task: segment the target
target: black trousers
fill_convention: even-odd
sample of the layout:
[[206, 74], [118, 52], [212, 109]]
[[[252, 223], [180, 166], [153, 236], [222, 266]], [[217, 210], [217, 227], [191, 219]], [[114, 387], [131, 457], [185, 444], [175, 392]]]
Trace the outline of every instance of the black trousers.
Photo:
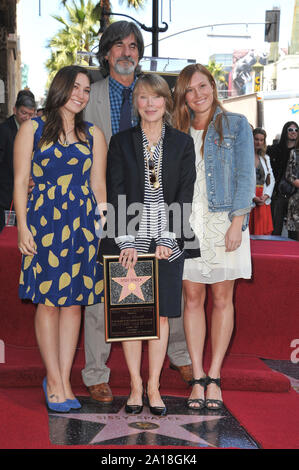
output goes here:
[[1, 207], [0, 208], [0, 232], [2, 231], [5, 225], [5, 211], [4, 213], [5, 209]]
[[287, 215], [288, 205], [288, 199], [282, 196], [278, 193], [277, 193], [272, 197], [271, 204], [271, 210], [274, 230], [273, 228], [272, 236], [273, 235], [281, 236], [282, 231], [283, 227], [284, 219]]

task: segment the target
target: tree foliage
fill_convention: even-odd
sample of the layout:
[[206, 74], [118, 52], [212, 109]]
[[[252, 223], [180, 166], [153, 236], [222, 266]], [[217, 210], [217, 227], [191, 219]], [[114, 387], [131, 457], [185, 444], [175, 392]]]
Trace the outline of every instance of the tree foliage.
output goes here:
[[[64, 66], [73, 64], [77, 62], [77, 55], [78, 51], [85, 52], [90, 52], [98, 43], [98, 33], [100, 26], [101, 13], [103, 8], [107, 11], [111, 11], [111, 4], [109, 0], [102, 0], [96, 3], [91, 0], [60, 0], [67, 12], [67, 17], [66, 19], [61, 16], [53, 15], [53, 17], [63, 26], [48, 43], [48, 46], [51, 50], [51, 55], [45, 65], [49, 72], [47, 87], [48, 87], [57, 71]], [[126, 0], [128, 6], [136, 9], [143, 5], [145, 0]], [[80, 63], [88, 65], [88, 60], [83, 58]], [[119, 0], [121, 4], [125, 0]]]
[[213, 76], [215, 80], [217, 85], [224, 84], [226, 84], [225, 72], [223, 68], [222, 64], [218, 64], [214, 61], [216, 60], [209, 60], [209, 62], [207, 66], [206, 65], [207, 68]]
[[[94, 12], [98, 20], [100, 19], [102, 9], [105, 9], [105, 11], [111, 11], [111, 4], [110, 0], [101, 0], [95, 5]], [[145, 0], [118, 0], [121, 5], [126, 1], [128, 7], [133, 7], [131, 8], [137, 9], [145, 4]], [[61, 2], [64, 6], [68, 3], [70, 3], [70, 0], [61, 0]]]
[[48, 83], [49, 84], [58, 70], [64, 66], [76, 63], [78, 51], [90, 52], [93, 47], [97, 44], [97, 36], [100, 22], [95, 20], [93, 13], [95, 5], [92, 0], [72, 0], [72, 6], [66, 4], [65, 7], [67, 11], [67, 19], [57, 15], [52, 16], [63, 26], [47, 44], [51, 49], [51, 56], [45, 64], [49, 72]]

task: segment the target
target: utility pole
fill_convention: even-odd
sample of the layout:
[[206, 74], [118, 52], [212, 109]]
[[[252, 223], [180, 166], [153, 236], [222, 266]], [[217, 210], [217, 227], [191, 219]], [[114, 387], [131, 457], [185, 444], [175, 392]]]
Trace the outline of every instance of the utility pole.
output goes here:
[[152, 11], [152, 56], [154, 57], [158, 57], [159, 52], [158, 51], [158, 45], [159, 27], [158, 18], [159, 4], [158, 0], [153, 0]]
[[295, 0], [292, 31], [291, 42], [289, 53], [290, 54], [298, 54], [299, 52], [299, 40], [298, 36], [299, 32], [299, 0]]

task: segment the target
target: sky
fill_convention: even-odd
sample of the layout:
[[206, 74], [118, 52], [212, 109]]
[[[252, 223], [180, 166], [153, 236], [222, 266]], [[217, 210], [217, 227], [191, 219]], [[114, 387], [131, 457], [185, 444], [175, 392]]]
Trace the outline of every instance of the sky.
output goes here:
[[[162, 20], [168, 24], [168, 31], [159, 34], [159, 57], [192, 59], [207, 65], [210, 55], [217, 53], [231, 53], [236, 49], [255, 49], [262, 52], [269, 50], [269, 43], [264, 42], [264, 24], [253, 25], [223, 26], [205, 27], [184, 33], [168, 39], [166, 37], [184, 30], [198, 27], [228, 23], [263, 23], [265, 19], [265, 11], [277, 6], [281, 9], [280, 24], [280, 48], [287, 48], [291, 38], [293, 16], [295, 0], [192, 0], [160, 0], [160, 26], [163, 27]], [[46, 46], [49, 41], [61, 27], [60, 23], [51, 16], [55, 14], [67, 18], [67, 13], [60, 0], [40, 0], [41, 8], [39, 13], [39, 0], [20, 0], [17, 8], [18, 20], [17, 26], [20, 39], [21, 55], [22, 63], [28, 65], [28, 86], [35, 95], [37, 100], [43, 97], [47, 78], [47, 71], [44, 64], [50, 55], [50, 49]], [[137, 11], [126, 7], [126, 1], [112, 0], [112, 11], [129, 15], [147, 26], [152, 26], [152, 0], [146, 0], [143, 8]], [[151, 33], [142, 31], [146, 47], [144, 55], [151, 56], [152, 52], [151, 44], [152, 40]], [[221, 34], [250, 35], [249, 39], [214, 38], [207, 34]], [[115, 15], [114, 20], [121, 20], [126, 18]]]

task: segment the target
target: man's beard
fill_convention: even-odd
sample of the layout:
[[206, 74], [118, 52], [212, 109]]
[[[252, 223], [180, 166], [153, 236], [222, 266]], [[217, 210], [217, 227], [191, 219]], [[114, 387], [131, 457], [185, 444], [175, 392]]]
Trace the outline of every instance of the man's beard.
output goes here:
[[[126, 56], [120, 57], [122, 58], [117, 59], [116, 63], [114, 67], [115, 72], [121, 75], [130, 75], [134, 72], [136, 65], [135, 61], [131, 58]], [[126, 61], [130, 63], [130, 65], [122, 65], [119, 63], [123, 61]]]

